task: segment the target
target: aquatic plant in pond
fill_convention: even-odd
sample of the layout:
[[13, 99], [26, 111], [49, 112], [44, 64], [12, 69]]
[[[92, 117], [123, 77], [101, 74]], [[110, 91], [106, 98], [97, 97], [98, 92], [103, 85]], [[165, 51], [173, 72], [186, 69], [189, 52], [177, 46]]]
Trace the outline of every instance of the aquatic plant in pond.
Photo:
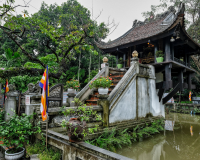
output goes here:
[[159, 133], [159, 132], [164, 130], [163, 125], [164, 127], [164, 121], [162, 120], [155, 120], [155, 121], [150, 124], [151, 125], [145, 124], [147, 125], [141, 126], [137, 125], [137, 126], [131, 129], [118, 130], [114, 129], [111, 130], [107, 129], [105, 131], [102, 135], [97, 138], [90, 140], [85, 141], [85, 142], [99, 147], [105, 149], [115, 152], [116, 152], [116, 149], [121, 148], [124, 146], [126, 146], [130, 145], [134, 142], [138, 140], [139, 138], [148, 137], [152, 135], [152, 134]]

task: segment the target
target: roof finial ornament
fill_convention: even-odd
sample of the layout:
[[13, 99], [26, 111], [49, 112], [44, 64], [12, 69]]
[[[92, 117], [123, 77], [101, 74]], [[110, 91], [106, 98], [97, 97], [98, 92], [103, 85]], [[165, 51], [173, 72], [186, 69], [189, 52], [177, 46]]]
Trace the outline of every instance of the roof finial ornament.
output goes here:
[[131, 27], [135, 27], [137, 23], [137, 19], [133, 21], [133, 26]]
[[184, 14], [185, 10], [185, 4], [181, 2], [180, 1], [179, 8], [179, 12], [180, 14]]

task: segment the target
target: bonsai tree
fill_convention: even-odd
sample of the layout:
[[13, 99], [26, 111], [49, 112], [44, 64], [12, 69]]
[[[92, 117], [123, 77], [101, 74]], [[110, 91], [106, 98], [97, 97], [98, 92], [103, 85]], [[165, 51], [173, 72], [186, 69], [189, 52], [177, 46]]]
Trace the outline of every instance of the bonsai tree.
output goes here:
[[121, 56], [118, 60], [117, 68], [118, 66], [118, 68], [122, 68], [123, 64], [123, 60]]
[[157, 62], [163, 62], [164, 58], [164, 56], [163, 51], [159, 50], [157, 52], [156, 50], [156, 54], [155, 52], [157, 59], [156, 57]]
[[159, 57], [164, 57], [163, 51], [159, 50], [157, 52], [156, 50], [156, 55], [157, 59]]
[[84, 104], [77, 98], [75, 98], [74, 101], [77, 107], [74, 109], [67, 109], [63, 111], [63, 114], [66, 116], [70, 116], [75, 118], [71, 118], [68, 122], [67, 120], [63, 120], [61, 126], [67, 129], [68, 135], [70, 139], [71, 142], [83, 140], [83, 137], [87, 136], [88, 133], [93, 133], [98, 130], [98, 125], [95, 125], [95, 127], [89, 128], [86, 127], [86, 122], [87, 122], [92, 119], [92, 120], [101, 121], [102, 119], [100, 115], [95, 111], [92, 110], [92, 107], [89, 107]]
[[0, 124], [0, 141], [4, 142], [2, 143], [4, 144], [0, 144], [2, 146], [11, 147], [12, 149], [8, 152], [11, 153], [16, 153], [22, 150], [22, 147], [24, 147], [26, 146], [24, 145], [29, 143], [29, 136], [30, 136], [36, 133], [40, 133], [41, 131], [41, 129], [38, 122], [35, 127], [30, 121], [33, 117], [33, 115], [29, 116], [25, 115], [19, 116], [16, 114], [10, 118], [11, 119], [6, 122], [7, 121], [1, 121]]

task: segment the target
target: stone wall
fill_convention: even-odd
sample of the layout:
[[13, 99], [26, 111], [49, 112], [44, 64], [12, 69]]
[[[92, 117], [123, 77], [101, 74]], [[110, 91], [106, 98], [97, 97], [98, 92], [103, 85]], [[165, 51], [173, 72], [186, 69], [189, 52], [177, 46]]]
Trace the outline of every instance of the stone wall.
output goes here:
[[[83, 142], [70, 143], [69, 140], [68, 136], [52, 131], [49, 130], [48, 133], [48, 144], [49, 144], [63, 151], [62, 158], [64, 160], [109, 160], [131, 160], [131, 159], [120, 155], [109, 151]], [[36, 138], [41, 139], [41, 135], [39, 133]]]
[[164, 106], [161, 101], [160, 103], [157, 95], [155, 77], [155, 71], [153, 66], [149, 65], [143, 65], [138, 63], [134, 63], [129, 69], [113, 91], [114, 93], [111, 92], [110, 96], [109, 96], [108, 100], [110, 100], [110, 107], [109, 124], [111, 124], [131, 120], [129, 121], [135, 120], [139, 120], [139, 119], [151, 116], [152, 117], [161, 116], [165, 117]]

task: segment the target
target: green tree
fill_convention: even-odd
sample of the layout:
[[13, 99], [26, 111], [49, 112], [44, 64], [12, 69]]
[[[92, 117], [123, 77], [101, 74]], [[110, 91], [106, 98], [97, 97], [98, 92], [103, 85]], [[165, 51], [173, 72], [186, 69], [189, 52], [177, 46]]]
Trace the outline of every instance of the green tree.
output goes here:
[[[39, 11], [39, 12], [31, 16], [28, 16], [28, 12], [24, 11], [25, 15], [11, 16], [2, 16], [5, 22], [4, 25], [0, 25], [0, 37], [1, 35], [0, 43], [3, 47], [0, 51], [0, 61], [7, 61], [1, 56], [3, 53], [3, 49], [7, 49], [12, 47], [13, 51], [20, 53], [21, 67], [17, 66], [13, 67], [14, 68], [6, 67], [6, 71], [0, 70], [0, 77], [3, 78], [11, 77], [20, 75], [21, 76], [26, 75], [37, 76], [42, 75], [47, 64], [49, 68], [50, 75], [53, 79], [52, 83], [63, 82], [68, 79], [68, 70], [70, 70], [72, 66], [78, 66], [78, 58], [81, 51], [83, 57], [87, 57], [88, 54], [97, 55], [99, 51], [95, 44], [98, 39], [104, 39], [108, 33], [109, 29], [104, 23], [97, 24], [97, 22], [90, 19], [90, 12], [75, 0], [69, 0], [60, 6], [54, 4], [49, 6], [43, 2]], [[85, 60], [83, 58], [81, 68], [82, 69], [81, 74], [84, 78], [85, 74], [84, 72], [85, 66], [83, 64]], [[5, 67], [5, 63], [1, 63], [0, 67]], [[0, 13], [4, 12], [0, 9]]]

